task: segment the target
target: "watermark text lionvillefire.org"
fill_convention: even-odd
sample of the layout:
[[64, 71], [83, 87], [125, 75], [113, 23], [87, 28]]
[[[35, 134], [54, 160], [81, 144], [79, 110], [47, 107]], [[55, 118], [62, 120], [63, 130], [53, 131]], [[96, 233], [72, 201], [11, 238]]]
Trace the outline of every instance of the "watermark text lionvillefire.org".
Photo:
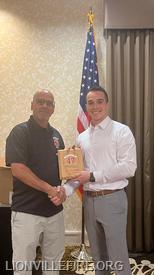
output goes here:
[[69, 270], [73, 271], [77, 271], [81, 269], [86, 272], [87, 271], [101, 270], [119, 271], [123, 270], [123, 263], [120, 261], [113, 262], [111, 261], [98, 261], [95, 265], [91, 262], [75, 261], [57, 261], [59, 262], [51, 261], [15, 261], [12, 263], [12, 267], [10, 267], [8, 262], [6, 260], [5, 268], [6, 270], [23, 271], [30, 271], [34, 270], [51, 271], [57, 271], [55, 270], [61, 271], [66, 270], [64, 271], [69, 271]]

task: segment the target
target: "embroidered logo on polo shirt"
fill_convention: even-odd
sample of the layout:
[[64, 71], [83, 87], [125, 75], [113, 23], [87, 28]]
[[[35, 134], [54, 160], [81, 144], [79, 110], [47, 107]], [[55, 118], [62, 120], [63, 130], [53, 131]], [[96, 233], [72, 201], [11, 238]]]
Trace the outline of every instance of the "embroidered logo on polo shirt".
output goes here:
[[57, 149], [59, 149], [60, 145], [59, 140], [59, 138], [55, 137], [53, 137], [53, 141], [56, 148]]

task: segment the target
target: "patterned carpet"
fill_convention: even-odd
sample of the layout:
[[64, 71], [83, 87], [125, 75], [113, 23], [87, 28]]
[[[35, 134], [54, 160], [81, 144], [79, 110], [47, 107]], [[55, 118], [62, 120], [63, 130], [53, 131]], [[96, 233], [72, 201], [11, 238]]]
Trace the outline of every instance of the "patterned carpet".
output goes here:
[[[80, 247], [78, 247], [73, 246], [72, 248], [71, 246], [66, 248], [65, 253], [62, 260], [62, 266], [61, 275], [75, 274], [94, 275], [94, 266], [92, 261], [87, 262], [81, 261], [74, 261], [74, 259], [71, 254], [72, 251]], [[138, 256], [137, 258], [136, 254], [132, 259], [132, 256], [131, 255], [130, 262], [132, 273], [132, 275], [154, 275], [154, 254], [148, 254], [150, 255]], [[114, 272], [111, 272], [112, 275], [114, 275]]]

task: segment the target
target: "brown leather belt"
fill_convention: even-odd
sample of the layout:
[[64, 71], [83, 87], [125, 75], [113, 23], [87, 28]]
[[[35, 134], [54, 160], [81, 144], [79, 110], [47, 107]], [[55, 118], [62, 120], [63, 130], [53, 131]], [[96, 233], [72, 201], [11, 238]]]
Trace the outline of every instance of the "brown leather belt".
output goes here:
[[107, 190], [93, 191], [86, 191], [86, 194], [91, 197], [103, 196], [106, 195], [111, 194], [115, 192], [120, 191], [120, 189], [115, 189], [117, 190]]

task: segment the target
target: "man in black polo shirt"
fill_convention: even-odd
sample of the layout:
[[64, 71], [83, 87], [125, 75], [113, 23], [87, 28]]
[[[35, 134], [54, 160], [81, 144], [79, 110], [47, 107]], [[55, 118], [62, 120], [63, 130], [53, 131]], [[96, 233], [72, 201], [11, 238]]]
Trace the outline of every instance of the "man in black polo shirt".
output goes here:
[[53, 114], [55, 106], [54, 97], [50, 91], [46, 90], [40, 90], [34, 95], [31, 107], [33, 114], [28, 121], [17, 125], [13, 129], [10, 133], [6, 141], [6, 164], [11, 167], [13, 178], [12, 216], [12, 235], [13, 255], [14, 275], [24, 274], [28, 275], [32, 274], [31, 268], [32, 262], [35, 258], [37, 244], [41, 244], [42, 255], [43, 259], [46, 263], [43, 274], [52, 274], [56, 275], [58, 271], [52, 271], [62, 256], [64, 249], [64, 231], [63, 208], [61, 204], [57, 206], [51, 201], [52, 197], [59, 196], [61, 202], [65, 200], [65, 193], [64, 188], [60, 186], [61, 182], [59, 178], [57, 156], [57, 149], [64, 149], [64, 142], [59, 132], [49, 124], [49, 117]]

